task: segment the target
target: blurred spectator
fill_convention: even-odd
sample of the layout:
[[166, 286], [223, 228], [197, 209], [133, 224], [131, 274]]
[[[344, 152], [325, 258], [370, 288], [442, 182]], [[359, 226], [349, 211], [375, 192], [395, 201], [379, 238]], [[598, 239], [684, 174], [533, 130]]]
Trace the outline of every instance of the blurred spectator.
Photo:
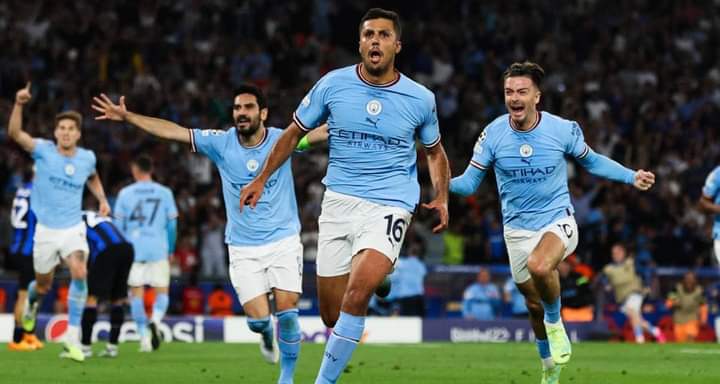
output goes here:
[[182, 313], [185, 315], [201, 315], [205, 313], [204, 292], [197, 286], [197, 278], [196, 274], [191, 274], [188, 283], [188, 285], [183, 288], [182, 297]]
[[68, 295], [69, 289], [67, 281], [60, 281], [57, 286], [57, 292], [53, 307], [55, 314], [62, 314], [67, 313], [67, 305]]
[[426, 267], [418, 255], [421, 249], [418, 244], [414, 244], [408, 247], [408, 256], [400, 257], [397, 262], [394, 271], [390, 276], [392, 283], [391, 293], [396, 305], [398, 309], [397, 313], [401, 316], [424, 316], [425, 312], [424, 295], [424, 279], [427, 273]]
[[445, 252], [442, 260], [443, 264], [450, 265], [462, 264], [464, 260], [464, 237], [460, 230], [460, 221], [451, 221], [448, 229], [442, 233], [442, 237], [445, 247]]
[[490, 262], [495, 263], [501, 263], [507, 260], [505, 243], [503, 229], [502, 225], [499, 219], [496, 215], [493, 215], [487, 227], [487, 249], [486, 254], [489, 255]]
[[196, 272], [198, 261], [197, 255], [191, 244], [191, 239], [184, 236], [180, 238], [180, 239], [172, 260], [175, 268], [176, 269], [183, 274], [188, 275]]
[[635, 264], [633, 258], [627, 256], [627, 250], [623, 244], [617, 243], [612, 246], [611, 251], [612, 262], [604, 267], [603, 274], [607, 281], [606, 289], [614, 292], [615, 302], [619, 305], [621, 310], [627, 317], [632, 327], [636, 343], [645, 343], [644, 330], [649, 332], [655, 337], [658, 342], [665, 343], [665, 337], [659, 328], [654, 326], [643, 318], [641, 311], [644, 295], [642, 282], [635, 270]]
[[668, 296], [667, 305], [673, 312], [673, 319], [675, 339], [678, 342], [690, 342], [695, 341], [699, 333], [700, 325], [706, 323], [708, 313], [702, 287], [698, 285], [696, 277], [693, 272], [689, 271], [684, 274], [682, 282], [678, 283], [674, 291]]
[[227, 274], [228, 263], [226, 259], [226, 247], [224, 241], [224, 223], [217, 212], [211, 211], [208, 216], [207, 222], [203, 224], [201, 229], [202, 243], [200, 254], [202, 259], [201, 264], [202, 273], [203, 277], [216, 278], [225, 278]]
[[561, 287], [562, 319], [571, 322], [592, 321], [594, 313], [594, 298], [589, 278], [573, 270], [571, 264], [564, 260], [558, 266]]
[[508, 313], [514, 318], [528, 319], [528, 311], [524, 296], [522, 294], [515, 283], [512, 277], [509, 277], [506, 281], [503, 288], [503, 301], [509, 308]]
[[488, 269], [482, 267], [478, 273], [476, 282], [467, 287], [463, 295], [462, 310], [463, 318], [483, 320], [492, 320], [496, 318], [501, 304], [501, 296], [497, 286], [491, 282], [491, 277]]
[[149, 287], [144, 290], [143, 303], [144, 308], [146, 313], [148, 317], [150, 317], [152, 313], [154, 303], [156, 299], [156, 292], [154, 288], [153, 287]]
[[509, 316], [519, 319], [527, 319], [528, 315], [527, 305], [525, 303], [525, 298], [518, 288], [511, 275], [505, 282], [503, 289], [503, 300], [508, 307]]
[[231, 294], [224, 290], [223, 286], [221, 284], [217, 284], [213, 287], [213, 291], [208, 295], [208, 311], [211, 316], [229, 316], [233, 315], [233, 298]]
[[0, 310], [3, 312], [7, 311], [6, 310], [7, 300], [7, 296], [6, 292], [4, 288], [0, 287]]

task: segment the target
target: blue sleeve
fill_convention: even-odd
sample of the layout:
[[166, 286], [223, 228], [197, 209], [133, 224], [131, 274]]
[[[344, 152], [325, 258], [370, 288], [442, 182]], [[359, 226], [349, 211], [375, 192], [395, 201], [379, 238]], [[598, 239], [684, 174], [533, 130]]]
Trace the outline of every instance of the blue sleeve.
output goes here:
[[440, 143], [441, 138], [438, 121], [436, 104], [434, 96], [431, 92], [428, 100], [424, 106], [425, 110], [424, 114], [425, 118], [422, 124], [418, 129], [418, 135], [422, 143], [426, 148], [430, 148]]
[[45, 156], [49, 151], [53, 150], [54, 145], [51, 141], [43, 139], [36, 138], [34, 141], [34, 147], [32, 152], [31, 157], [36, 160], [41, 158]]
[[449, 188], [450, 192], [463, 196], [468, 196], [474, 193], [478, 188], [483, 180], [486, 173], [486, 170], [480, 168], [472, 161], [461, 176], [459, 176], [451, 179]]
[[191, 151], [203, 154], [209, 158], [212, 162], [217, 162], [222, 158], [221, 154], [222, 148], [225, 142], [228, 133], [227, 131], [210, 129], [203, 130], [197, 129], [192, 129], [190, 133], [191, 143]]
[[168, 250], [171, 255], [175, 252], [177, 235], [177, 219], [173, 219], [168, 221], [167, 228]]
[[331, 74], [328, 74], [319, 80], [302, 100], [300, 104], [293, 114], [293, 120], [303, 131], [308, 131], [318, 126], [322, 123], [326, 121], [329, 115], [328, 103], [329, 83], [331, 83]]
[[561, 135], [566, 136], [566, 145], [565, 152], [575, 158], [580, 159], [586, 156], [590, 148], [585, 142], [582, 130], [577, 122], [572, 121], [569, 131], [565, 130], [561, 130]]
[[584, 156], [578, 159], [579, 163], [592, 174], [601, 177], [611, 180], [628, 184], [634, 184], [635, 171], [628, 169], [617, 162], [603, 155], [597, 154], [587, 145]]
[[706, 180], [702, 190], [702, 194], [706, 197], [714, 200], [718, 193], [718, 190], [720, 185], [718, 177], [718, 173], [720, 173], [720, 167], [718, 167], [709, 174]]

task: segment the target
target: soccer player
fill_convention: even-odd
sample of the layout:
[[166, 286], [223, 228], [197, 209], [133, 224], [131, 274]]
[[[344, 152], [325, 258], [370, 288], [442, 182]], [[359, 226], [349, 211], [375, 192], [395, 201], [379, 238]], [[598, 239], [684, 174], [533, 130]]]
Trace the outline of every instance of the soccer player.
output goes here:
[[577, 245], [578, 233], [568, 192], [566, 156], [572, 157], [594, 175], [632, 185], [644, 192], [654, 184], [654, 174], [643, 170], [633, 171], [604, 156], [595, 153], [585, 142], [581, 128], [577, 123], [536, 109], [541, 97], [541, 81], [544, 75], [543, 69], [534, 62], [513, 63], [504, 73], [504, 96], [508, 113], [497, 118], [486, 127], [477, 140], [470, 164], [462, 175], [451, 180], [450, 191], [467, 197], [476, 191], [490, 166], [494, 168], [500, 197], [504, 224], [504, 235], [514, 280], [525, 297], [543, 366], [543, 382], [554, 383], [558, 381], [562, 365], [567, 364], [571, 355], [571, 346], [560, 317], [560, 289], [557, 268], [559, 262], [573, 252]]
[[[131, 172], [135, 182], [121, 189], [115, 202], [114, 215], [123, 234], [132, 244], [134, 249], [134, 260], [127, 280], [131, 290], [131, 315], [137, 326], [137, 331], [140, 338], [140, 352], [150, 352], [159, 348], [161, 336], [158, 326], [167, 311], [169, 304], [168, 292], [170, 281], [170, 272], [169, 257], [174, 253], [176, 240], [178, 213], [173, 193], [170, 189], [152, 180], [153, 165], [152, 160], [148, 155], [140, 155], [131, 162]], [[144, 305], [144, 285], [154, 287], [156, 294], [151, 316], [149, 324]]]
[[647, 331], [653, 335], [659, 343], [663, 343], [667, 340], [661, 330], [651, 324], [643, 318], [641, 309], [644, 297], [642, 279], [636, 274], [635, 265], [635, 261], [632, 257], [627, 257], [627, 250], [623, 244], [618, 243], [613, 245], [611, 249], [611, 254], [612, 262], [605, 266], [602, 272], [607, 282], [607, 287], [614, 292], [616, 302], [620, 307], [621, 311], [626, 315], [629, 320], [632, 327], [636, 343], [645, 343], [644, 331]]
[[27, 297], [27, 288], [34, 279], [33, 260], [33, 238], [37, 220], [30, 206], [30, 199], [32, 187], [32, 172], [29, 168], [23, 175], [23, 185], [16, 191], [11, 210], [11, 224], [14, 233], [10, 247], [11, 257], [18, 269], [18, 293], [14, 308], [15, 324], [12, 342], [7, 345], [9, 349], [15, 351], [29, 351], [43, 348], [44, 344], [37, 339], [33, 328], [27, 331], [22, 328], [22, 315]]
[[719, 266], [720, 266], [720, 166], [718, 166], [707, 176], [699, 202], [700, 209], [706, 213], [714, 215], [714, 222], [712, 234], [714, 241], [713, 253]]
[[423, 206], [439, 211], [440, 222], [433, 230], [440, 231], [448, 225], [447, 205], [448, 163], [440, 138], [434, 96], [429, 90], [398, 72], [394, 65], [395, 57], [401, 50], [401, 29], [399, 16], [394, 12], [373, 7], [361, 18], [359, 29], [359, 49], [361, 63], [332, 71], [316, 83], [295, 111], [292, 122], [274, 146], [262, 170], [252, 182], [243, 188], [239, 203], [259, 210], [271, 176], [288, 158], [304, 133], [323, 122], [327, 122], [329, 137], [329, 162], [327, 174], [323, 181], [326, 187], [319, 224], [318, 254], [317, 258], [318, 292], [321, 316], [327, 327], [335, 327], [328, 340], [316, 383], [335, 383], [347, 364], [363, 333], [368, 303], [372, 294], [391, 270], [398, 256], [404, 236], [420, 198], [416, 161], [416, 136], [424, 146], [436, 195], [435, 200]]
[[[260, 201], [257, 210], [241, 211], [239, 205], [240, 189], [255, 177], [266, 160], [268, 153], [283, 132], [279, 129], [264, 126], [268, 111], [266, 97], [256, 86], [244, 85], [235, 90], [232, 113], [234, 126], [225, 131], [213, 130], [187, 129], [169, 121], [140, 115], [127, 110], [122, 96], [118, 106], [104, 95], [96, 98], [93, 108], [102, 114], [96, 118], [128, 122], [155, 136], [190, 144], [191, 151], [202, 153], [217, 165], [221, 178], [227, 218], [225, 237], [230, 257], [230, 278], [248, 319], [249, 328], [260, 335], [260, 351], [267, 362], [274, 363], [280, 362], [280, 375], [278, 383], [285, 384], [292, 383], [297, 359], [300, 351], [301, 334], [299, 326], [297, 305], [302, 287], [302, 245], [299, 235], [300, 227], [290, 161], [285, 161], [280, 169], [267, 180], [267, 190]], [[280, 337], [275, 339], [268, 293], [273, 293]]]
[[33, 250], [33, 259], [35, 274], [35, 284], [31, 283], [28, 288], [28, 297], [23, 314], [23, 326], [26, 331], [34, 329], [38, 307], [52, 286], [54, 268], [64, 261], [70, 269], [71, 279], [68, 297], [68, 326], [61, 356], [80, 362], [84, 361], [84, 356], [80, 348], [80, 323], [87, 295], [86, 270], [85, 257], [89, 253], [81, 210], [84, 186], [85, 184], [99, 202], [99, 213], [105, 216], [111, 212], [99, 176], [96, 172], [96, 158], [94, 153], [77, 145], [81, 137], [82, 116], [73, 110], [56, 114], [54, 135], [57, 143], [32, 137], [22, 129], [22, 113], [24, 105], [31, 100], [30, 82], [26, 87], [17, 92], [8, 127], [8, 135], [33, 157], [35, 164], [32, 208], [37, 218]]
[[127, 297], [129, 272], [133, 263], [134, 253], [132, 244], [127, 241], [118, 228], [114, 225], [109, 217], [102, 217], [91, 211], [85, 211], [82, 216], [86, 226], [89, 249], [88, 268], [88, 296], [82, 318], [82, 348], [86, 358], [92, 356], [91, 344], [93, 327], [97, 319], [99, 300], [109, 300], [111, 304], [110, 311], [110, 327], [109, 342], [99, 356], [112, 358], [118, 356], [118, 341], [121, 327], [124, 321], [124, 307]]

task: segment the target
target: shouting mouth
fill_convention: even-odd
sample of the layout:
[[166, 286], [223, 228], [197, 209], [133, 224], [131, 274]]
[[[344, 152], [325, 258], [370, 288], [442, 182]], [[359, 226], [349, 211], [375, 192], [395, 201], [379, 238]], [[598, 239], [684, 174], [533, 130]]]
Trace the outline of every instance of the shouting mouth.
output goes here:
[[372, 48], [374, 49], [371, 49], [368, 55], [369, 59], [372, 64], [379, 64], [382, 59], [383, 55], [382, 51], [378, 50], [380, 49]]
[[525, 106], [523, 105], [510, 105], [509, 108], [512, 115], [516, 116], [520, 116], [525, 110]]

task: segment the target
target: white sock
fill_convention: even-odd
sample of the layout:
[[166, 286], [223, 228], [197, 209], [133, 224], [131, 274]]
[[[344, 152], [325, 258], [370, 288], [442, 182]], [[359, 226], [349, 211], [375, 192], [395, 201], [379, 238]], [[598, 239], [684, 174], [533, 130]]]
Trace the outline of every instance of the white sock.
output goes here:
[[68, 325], [65, 336], [65, 341], [68, 343], [78, 345], [80, 344], [80, 329], [78, 326], [74, 326]]
[[550, 369], [554, 367], [555, 364], [551, 356], [546, 358], [542, 359], [541, 360], [544, 370]]

